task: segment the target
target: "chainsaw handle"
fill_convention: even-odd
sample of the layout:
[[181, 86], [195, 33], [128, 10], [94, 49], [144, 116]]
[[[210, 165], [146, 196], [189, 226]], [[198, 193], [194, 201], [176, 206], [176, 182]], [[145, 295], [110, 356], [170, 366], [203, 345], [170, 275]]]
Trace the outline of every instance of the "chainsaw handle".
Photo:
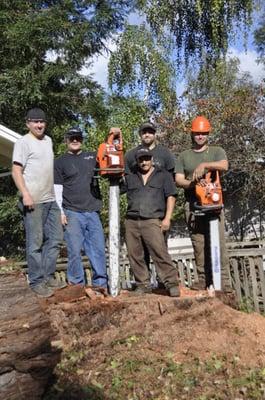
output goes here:
[[195, 211], [196, 210], [203, 211], [203, 212], [220, 211], [223, 209], [223, 205], [213, 205], [203, 206], [199, 205], [196, 201], [194, 204]]
[[[123, 140], [122, 136], [121, 129], [116, 127], [112, 127], [109, 132], [107, 138], [106, 143], [110, 144], [115, 146], [116, 150], [123, 150]], [[118, 140], [118, 143], [115, 143], [116, 140]]]

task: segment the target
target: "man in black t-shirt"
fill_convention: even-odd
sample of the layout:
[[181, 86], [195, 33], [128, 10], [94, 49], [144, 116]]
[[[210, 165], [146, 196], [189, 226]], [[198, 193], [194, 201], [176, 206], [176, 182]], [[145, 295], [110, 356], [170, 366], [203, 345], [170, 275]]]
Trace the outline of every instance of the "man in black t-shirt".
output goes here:
[[85, 280], [84, 271], [81, 259], [81, 250], [83, 249], [89, 260], [92, 268], [92, 284], [96, 287], [107, 287], [106, 259], [105, 258], [105, 243], [103, 230], [99, 215], [102, 204], [94, 189], [94, 172], [96, 165], [96, 156], [95, 152], [83, 152], [81, 148], [83, 139], [83, 135], [79, 128], [72, 128], [65, 134], [65, 139], [68, 149], [66, 153], [55, 160], [55, 172], [54, 177], [56, 200], [61, 210], [61, 221], [64, 228], [64, 235], [67, 246], [68, 257], [67, 276], [69, 284], [78, 284], [85, 285]]
[[132, 149], [125, 154], [125, 173], [133, 172], [137, 169], [136, 154], [139, 149], [143, 147], [147, 148], [151, 151], [153, 158], [153, 165], [166, 170], [170, 172], [174, 173], [175, 163], [175, 159], [172, 153], [164, 146], [158, 143], [156, 139], [156, 129], [155, 125], [151, 122], [144, 122], [139, 129], [139, 133], [141, 140], [141, 144]]

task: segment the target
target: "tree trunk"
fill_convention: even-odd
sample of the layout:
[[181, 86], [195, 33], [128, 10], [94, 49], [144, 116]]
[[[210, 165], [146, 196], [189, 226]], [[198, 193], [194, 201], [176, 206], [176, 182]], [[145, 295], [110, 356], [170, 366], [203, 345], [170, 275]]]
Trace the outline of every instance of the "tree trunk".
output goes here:
[[0, 275], [0, 383], [0, 400], [31, 400], [41, 399], [48, 381], [52, 374], [54, 368], [60, 358], [60, 352], [51, 347], [51, 339], [55, 334], [51, 327], [48, 316], [44, 313], [37, 298], [29, 288], [24, 276], [20, 273], [10, 274]]

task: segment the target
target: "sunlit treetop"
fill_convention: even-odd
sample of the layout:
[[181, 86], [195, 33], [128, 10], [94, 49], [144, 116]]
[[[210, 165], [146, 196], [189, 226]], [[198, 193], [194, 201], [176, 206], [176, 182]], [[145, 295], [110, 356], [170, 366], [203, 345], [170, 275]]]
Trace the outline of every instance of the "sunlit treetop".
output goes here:
[[199, 60], [202, 55], [206, 53], [212, 58], [217, 58], [226, 52], [228, 46], [228, 42], [236, 28], [249, 25], [251, 22], [251, 15], [254, 5], [254, 0], [211, 0], [207, 1], [203, 0], [138, 0], [137, 4], [139, 8], [143, 13], [153, 32], [157, 36], [168, 34], [172, 35], [179, 57], [183, 54], [186, 62], [192, 57], [197, 56]]

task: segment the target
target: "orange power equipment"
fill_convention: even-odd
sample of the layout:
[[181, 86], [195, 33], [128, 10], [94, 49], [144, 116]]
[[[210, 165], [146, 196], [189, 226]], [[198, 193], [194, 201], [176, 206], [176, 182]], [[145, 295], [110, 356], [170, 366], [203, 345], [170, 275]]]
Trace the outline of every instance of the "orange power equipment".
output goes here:
[[198, 202], [197, 208], [203, 211], [212, 210], [217, 210], [222, 208], [223, 204], [222, 190], [220, 182], [219, 171], [209, 171], [205, 176], [205, 185], [197, 184], [195, 187], [195, 191]]
[[118, 177], [124, 175], [124, 168], [123, 145], [122, 134], [120, 128], [112, 127], [109, 132], [107, 138], [105, 142], [100, 144], [97, 154], [97, 159], [99, 166], [99, 174], [104, 177]]
[[218, 171], [211, 171], [206, 173], [205, 177], [200, 183], [196, 184], [195, 189], [196, 195], [198, 202], [195, 206], [195, 215], [209, 215], [209, 221], [210, 245], [211, 262], [213, 283], [208, 289], [211, 296], [215, 290], [221, 290], [222, 287], [221, 282], [221, 257], [220, 246], [219, 223], [219, 216], [223, 206], [222, 190], [221, 187], [219, 173]]

